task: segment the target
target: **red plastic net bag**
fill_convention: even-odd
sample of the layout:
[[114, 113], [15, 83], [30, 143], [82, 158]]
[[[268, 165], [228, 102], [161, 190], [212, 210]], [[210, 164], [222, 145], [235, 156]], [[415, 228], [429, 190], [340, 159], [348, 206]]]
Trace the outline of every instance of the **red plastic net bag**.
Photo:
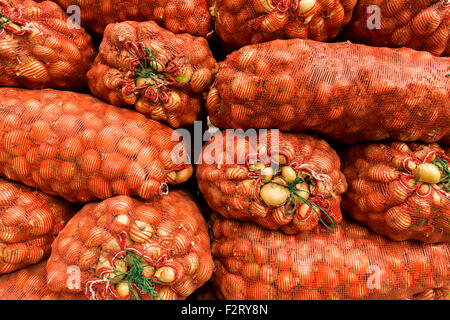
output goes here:
[[215, 83], [208, 95], [207, 106], [212, 124], [220, 128], [275, 128], [298, 131], [309, 129], [320, 133], [332, 139], [347, 142], [382, 140], [390, 137], [398, 140], [434, 142], [449, 134], [450, 96], [450, 80], [447, 76], [450, 58], [435, 57], [428, 53], [405, 48], [400, 49], [378, 48], [348, 43], [322, 43], [309, 40], [292, 39], [288, 40], [276, 40], [266, 43], [248, 46], [232, 53], [220, 64]]
[[342, 221], [340, 206], [342, 193], [346, 191], [347, 186], [345, 178], [340, 169], [340, 160], [334, 150], [323, 140], [310, 135], [282, 133], [275, 130], [247, 136], [239, 135], [222, 134], [214, 136], [212, 141], [204, 146], [201, 164], [197, 166], [198, 187], [211, 208], [226, 217], [247, 221], [253, 221], [267, 229], [279, 229], [285, 233], [292, 234], [310, 230], [321, 223], [329, 227]]
[[185, 148], [179, 148], [179, 135], [172, 129], [155, 121], [147, 119], [143, 115], [136, 112], [111, 106], [89, 95], [51, 90], [29, 90], [6, 88], [0, 88], [0, 122], [3, 134], [0, 149], [0, 175], [39, 189], [47, 193], [61, 196], [72, 202], [85, 202], [95, 199], [103, 199], [118, 195], [138, 195], [142, 198], [147, 199], [168, 191], [167, 183], [182, 183], [192, 175], [192, 166], [187, 163], [187, 154]]
[[264, 42], [276, 39], [296, 38], [309, 39], [323, 41], [335, 38], [343, 27], [350, 21], [357, 0], [238, 0], [215, 0], [211, 9], [215, 22], [215, 29], [220, 39], [226, 46], [227, 51], [247, 45]]
[[358, 145], [348, 148], [343, 154], [343, 170], [349, 185], [348, 191], [343, 197], [343, 207], [351, 216], [369, 227], [376, 232], [396, 240], [414, 239], [426, 242], [450, 242], [450, 183], [449, 156], [436, 144], [431, 144], [392, 142], [390, 143], [377, 143]]
[[213, 234], [212, 251], [215, 260], [215, 269], [213, 281], [218, 297], [222, 299], [252, 300], [257, 299], [296, 300], [358, 300], [405, 299], [429, 289], [449, 287], [450, 248], [449, 244], [422, 244], [410, 241], [396, 242], [371, 232], [367, 228], [351, 222], [344, 221], [331, 230], [321, 227], [306, 234], [286, 235], [276, 231], [266, 230], [252, 223], [226, 219], [215, 215], [212, 220], [212, 230]]
[[65, 294], [56, 293], [51, 291], [46, 284], [46, 268], [47, 260], [40, 263], [9, 274], [0, 276], [0, 299], [3, 300], [83, 300], [85, 299], [83, 295]]
[[156, 120], [163, 120], [173, 127], [178, 127], [192, 124], [197, 118], [201, 110], [204, 97], [203, 93], [209, 89], [216, 71], [216, 63], [205, 38], [192, 36], [187, 34], [176, 35], [160, 27], [154, 22], [125, 22], [109, 25], [105, 30], [103, 41], [100, 47], [100, 51], [91, 70], [88, 72], [89, 86], [93, 94], [117, 106], [135, 105], [136, 110]]
[[53, 240], [73, 214], [73, 211], [67, 203], [57, 198], [49, 196], [19, 184], [0, 179], [0, 274], [4, 273], [8, 273], [26, 266], [30, 264], [34, 264], [49, 256], [51, 244]]
[[348, 39], [355, 42], [364, 43], [375, 46], [400, 47], [409, 47], [418, 50], [428, 51], [438, 56], [442, 54], [448, 56], [450, 48], [450, 0], [423, 0], [417, 1], [395, 0], [360, 0], [357, 5], [351, 22], [344, 35]]
[[208, 6], [208, 0], [104, 0], [53, 0], [71, 12], [79, 12], [81, 15], [81, 26], [100, 36], [108, 24], [125, 21], [147, 21], [151, 20], [171, 31], [175, 33], [189, 33], [193, 35], [204, 36], [209, 36], [212, 31], [212, 20]]
[[73, 28], [66, 13], [55, 3], [48, 1], [39, 3], [29, 0], [0, 0], [0, 86], [15, 86], [33, 88], [54, 87], [52, 88], [76, 90], [86, 87], [87, 82], [86, 73], [89, 69], [95, 57], [95, 51], [90, 36], [81, 28]]
[[[125, 196], [114, 197], [99, 203], [88, 204], [70, 220], [53, 244], [51, 256], [47, 267], [49, 288], [57, 292], [75, 293], [82, 292], [91, 299], [124, 299], [167, 300], [184, 299], [211, 278], [213, 266], [207, 225], [197, 205], [187, 193], [180, 191], [173, 191], [169, 195], [155, 199], [150, 202], [144, 202]], [[67, 273], [68, 268], [79, 270], [73, 275]]]

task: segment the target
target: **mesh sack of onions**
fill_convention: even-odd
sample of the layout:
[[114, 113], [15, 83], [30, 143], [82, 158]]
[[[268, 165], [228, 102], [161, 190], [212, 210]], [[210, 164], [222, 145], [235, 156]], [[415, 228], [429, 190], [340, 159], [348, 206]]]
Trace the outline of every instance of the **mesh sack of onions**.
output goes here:
[[89, 69], [95, 57], [95, 51], [90, 36], [81, 28], [73, 28], [66, 13], [56, 4], [50, 1], [39, 3], [29, 0], [0, 0], [0, 86], [13, 86], [32, 88], [50, 87], [60, 89], [80, 90], [86, 86], [87, 82], [86, 73]]
[[73, 213], [71, 207], [64, 201], [47, 195], [20, 184], [0, 179], [0, 274], [4, 273], [8, 273], [24, 267], [28, 265], [37, 263], [50, 255], [51, 244]]
[[436, 144], [392, 142], [388, 143], [373, 143], [353, 146], [343, 152], [343, 170], [349, 185], [348, 191], [343, 197], [343, 207], [350, 215], [376, 232], [396, 240], [414, 239], [426, 242], [450, 242], [450, 184], [449, 155]]
[[[169, 195], [145, 202], [125, 196], [114, 197], [99, 203], [88, 204], [72, 218], [53, 243], [52, 252], [47, 267], [49, 288], [55, 292], [76, 293], [83, 292], [87, 298], [96, 300], [113, 299], [173, 300], [184, 299], [210, 279], [213, 269], [213, 264], [207, 225], [197, 205], [189, 195], [182, 191], [172, 191]], [[73, 281], [67, 273], [67, 268], [79, 267], [79, 282]]]
[[357, 0], [234, 0], [214, 0], [211, 9], [215, 23], [215, 31], [228, 51], [248, 45], [278, 39], [295, 38], [310, 39], [318, 41], [323, 41], [335, 38], [343, 27], [350, 21]]
[[111, 24], [105, 30], [103, 41], [100, 46], [99, 53], [92, 68], [88, 73], [89, 86], [93, 94], [114, 105], [119, 106], [134, 105], [136, 110], [156, 120], [165, 121], [173, 127], [178, 127], [193, 124], [200, 112], [204, 98], [203, 93], [208, 90], [212, 82], [216, 69], [216, 63], [205, 38], [192, 36], [188, 34], [177, 35], [160, 27], [155, 22], [123, 22], [116, 24]]
[[0, 276], [0, 296], [1, 300], [83, 300], [85, 299], [84, 295], [78, 294], [63, 294], [52, 292], [48, 287], [46, 283], [47, 279], [46, 280], [47, 275], [46, 268], [47, 261], [40, 262], [41, 263], [27, 267], [9, 274]]
[[422, 0], [418, 1], [396, 0], [360, 0], [357, 5], [354, 13], [353, 18], [345, 32], [344, 37], [352, 41], [366, 44], [374, 46], [391, 47], [408, 47], [418, 50], [422, 50], [430, 52], [435, 55], [441, 55], [448, 56], [450, 48], [450, 0]]
[[374, 233], [362, 226], [345, 220], [330, 231], [324, 227], [320, 227], [307, 234], [287, 235], [277, 231], [266, 230], [253, 223], [227, 219], [214, 214], [212, 221], [213, 241], [211, 247], [215, 263], [213, 282], [219, 299], [253, 300], [258, 299], [291, 300], [357, 300], [406, 299], [430, 289], [449, 287], [450, 244], [426, 244], [410, 241], [396, 242]]
[[0, 175], [12, 180], [19, 181], [29, 186], [36, 187], [47, 193], [61, 196], [72, 202], [85, 202], [95, 199], [104, 199], [117, 195], [138, 195], [142, 198], [148, 199], [168, 191], [167, 183], [175, 184], [186, 181], [192, 174], [192, 166], [186, 162], [187, 156], [184, 148], [178, 148], [178, 134], [172, 129], [156, 121], [146, 119], [144, 115], [128, 110], [111, 106], [91, 96], [77, 93], [57, 91], [51, 89], [35, 90], [0, 88], [0, 123], [2, 131], [0, 151]]
[[220, 64], [215, 83], [208, 94], [207, 107], [212, 124], [220, 128], [275, 128], [298, 131], [309, 129], [335, 140], [348, 143], [381, 140], [391, 137], [398, 140], [434, 142], [449, 134], [450, 98], [450, 82], [447, 76], [450, 58], [434, 57], [430, 53], [406, 48], [396, 49], [371, 47], [348, 43], [321, 43], [310, 40], [292, 39], [274, 41], [248, 46], [232, 53]]
[[319, 224], [332, 228], [335, 223], [341, 222], [342, 218], [340, 207], [341, 195], [347, 188], [346, 180], [340, 169], [340, 160], [334, 150], [323, 140], [310, 135], [285, 133], [270, 131], [249, 136], [227, 135], [224, 131], [223, 135], [217, 135], [203, 148], [202, 161], [197, 167], [198, 186], [210, 207], [224, 216], [245, 221], [253, 221], [267, 229], [279, 229], [285, 233], [292, 234], [311, 230]]
[[79, 9], [81, 23], [83, 27], [97, 35], [101, 35], [108, 24], [126, 21], [154, 21], [163, 27], [175, 33], [186, 33], [206, 37], [212, 36], [212, 18], [210, 14], [208, 4], [210, 0], [107, 0], [52, 0], [68, 10], [73, 10], [73, 5], [76, 5]]

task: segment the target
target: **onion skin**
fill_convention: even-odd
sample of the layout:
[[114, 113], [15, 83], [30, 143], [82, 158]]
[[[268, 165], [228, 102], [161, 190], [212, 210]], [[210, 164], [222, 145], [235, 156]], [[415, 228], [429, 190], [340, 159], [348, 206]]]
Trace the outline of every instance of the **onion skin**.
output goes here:
[[[216, 267], [212, 280], [217, 298], [225, 300], [249, 300], [265, 298], [277, 300], [327, 300], [331, 299], [350, 300], [389, 300], [422, 298], [443, 299], [449, 284], [448, 271], [450, 248], [448, 244], [421, 244], [413, 241], [393, 242], [370, 231], [361, 225], [348, 221], [344, 221], [331, 231], [321, 226], [309, 234], [286, 235], [276, 231], [266, 230], [253, 223], [232, 221], [213, 212], [210, 222], [213, 240], [212, 244], [214, 260]], [[246, 267], [242, 267], [236, 270], [229, 269], [233, 262], [240, 262], [242, 266], [249, 266], [256, 261], [251, 249], [257, 246], [264, 248], [269, 254], [271, 272], [267, 272], [268, 264], [256, 263], [261, 269], [260, 278], [253, 278]], [[249, 249], [249, 254], [243, 254], [238, 246], [244, 242]], [[436, 297], [423, 294], [432, 288], [438, 288]], [[223, 251], [228, 246], [234, 248], [231, 252]]]

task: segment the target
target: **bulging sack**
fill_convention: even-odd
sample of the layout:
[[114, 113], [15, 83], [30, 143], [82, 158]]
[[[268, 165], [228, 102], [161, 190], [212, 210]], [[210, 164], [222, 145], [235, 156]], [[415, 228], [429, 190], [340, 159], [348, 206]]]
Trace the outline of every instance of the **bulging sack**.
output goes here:
[[258, 299], [297, 300], [344, 300], [357, 300], [406, 299], [430, 289], [449, 287], [450, 246], [446, 244], [423, 244], [411, 241], [395, 242], [374, 233], [364, 227], [352, 222], [344, 221], [331, 230], [320, 227], [307, 234], [286, 235], [276, 231], [266, 230], [252, 223], [226, 219], [216, 214], [212, 218], [212, 252], [215, 260], [215, 269], [213, 281], [219, 299], [253, 300]]
[[310, 39], [318, 41], [330, 40], [336, 37], [340, 31], [351, 19], [353, 10], [356, 4], [357, 0], [341, 0], [337, 1], [323, 0], [284, 0], [280, 1], [272, 0], [213, 0], [211, 10], [215, 23], [215, 30], [226, 50], [230, 51], [244, 46], [278, 39], [295, 38]]
[[0, 276], [0, 294], [1, 300], [85, 300], [84, 295], [66, 294], [56, 293], [51, 291], [46, 284], [46, 279], [47, 275], [46, 268], [47, 260], [42, 262], [14, 272], [9, 274]]
[[53, 0], [70, 12], [80, 13], [80, 20], [83, 27], [97, 35], [101, 35], [108, 24], [125, 21], [154, 21], [165, 28], [175, 33], [188, 33], [195, 35], [206, 37], [212, 35], [212, 18], [209, 12], [208, 4], [208, 0], [103, 0]]
[[441, 55], [448, 56], [450, 48], [450, 0], [425, 0], [412, 2], [403, 0], [361, 0], [356, 6], [353, 18], [345, 32], [343, 37], [355, 42], [362, 43], [374, 46], [393, 47], [408, 47], [418, 50], [427, 51], [435, 55]]
[[142, 198], [147, 199], [168, 192], [167, 183], [174, 184], [184, 182], [191, 176], [193, 169], [188, 162], [186, 150], [178, 147], [179, 135], [172, 129], [160, 123], [145, 118], [145, 116], [136, 112], [108, 105], [89, 95], [51, 90], [29, 90], [6, 88], [0, 88], [0, 122], [3, 135], [0, 150], [0, 175], [12, 180], [19, 181], [29, 186], [36, 187], [46, 193], [61, 196], [72, 202], [87, 202], [94, 199], [104, 199], [117, 195], [138, 195]]
[[216, 70], [216, 63], [205, 38], [192, 36], [187, 34], [177, 35], [160, 27], [155, 22], [126, 22], [108, 25], [105, 31], [98, 55], [93, 66], [87, 75], [89, 80], [89, 87], [94, 95], [116, 106], [134, 105], [136, 110], [154, 119], [166, 122], [174, 128], [193, 124], [201, 111], [204, 97], [204, 92], [208, 90], [213, 81]]
[[450, 184], [449, 155], [436, 144], [392, 142], [388, 143], [375, 143], [351, 146], [343, 152], [343, 170], [349, 185], [348, 191], [343, 197], [343, 207], [350, 215], [376, 232], [396, 240], [414, 239], [426, 242], [450, 242]]
[[0, 179], [0, 274], [4, 273], [8, 273], [31, 264], [35, 264], [50, 255], [50, 250], [52, 242], [73, 214], [73, 210], [68, 203], [62, 200], [13, 182]]
[[389, 138], [405, 141], [435, 142], [450, 133], [450, 80], [447, 76], [450, 58], [436, 57], [427, 52], [421, 52], [406, 48], [396, 49], [370, 47], [348, 43], [322, 43], [309, 40], [292, 39], [288, 40], [276, 40], [266, 43], [248, 46], [232, 53], [220, 64], [215, 83], [208, 94], [207, 107], [212, 124], [220, 128], [278, 128], [282, 130], [313, 130], [331, 139], [349, 143], [381, 140]]
[[[188, 194], [182, 191], [173, 191], [169, 195], [145, 202], [125, 196], [114, 197], [99, 203], [88, 204], [72, 218], [54, 242], [47, 267], [49, 288], [55, 292], [70, 293], [83, 293], [90, 299], [98, 300], [111, 299], [124, 299], [167, 300], [184, 299], [210, 279], [213, 269], [209, 235], [207, 225], [198, 206]], [[66, 271], [70, 269], [78, 270], [73, 275]]]
[[204, 146], [201, 163], [197, 167], [198, 187], [211, 208], [226, 217], [247, 221], [252, 221], [268, 229], [280, 229], [283, 233], [293, 234], [310, 230], [321, 224], [331, 228], [342, 220], [340, 206], [342, 193], [346, 191], [347, 186], [344, 175], [340, 170], [340, 160], [334, 150], [323, 140], [310, 135], [275, 132], [271, 131], [251, 136], [234, 136], [223, 132]]
[[29, 0], [1, 0], [0, 5], [0, 86], [35, 88], [42, 88], [49, 87], [59, 89], [81, 90], [87, 86], [87, 80], [86, 73], [89, 69], [95, 57], [95, 50], [90, 36], [81, 28], [74, 28], [71, 23], [67, 14], [56, 4], [50, 1], [39, 3]]

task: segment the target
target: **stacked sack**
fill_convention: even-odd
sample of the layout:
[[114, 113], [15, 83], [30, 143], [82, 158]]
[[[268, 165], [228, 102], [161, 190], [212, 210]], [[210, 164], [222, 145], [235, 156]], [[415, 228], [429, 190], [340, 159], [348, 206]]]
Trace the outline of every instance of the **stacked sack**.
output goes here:
[[[224, 299], [385, 299], [434, 300], [449, 299], [450, 278], [449, 213], [450, 175], [448, 146], [450, 134], [449, 28], [449, 0], [394, 1], [374, 0], [101, 0], [0, 0], [0, 195], [0, 299], [49, 300], [141, 300]], [[202, 194], [211, 214], [208, 226], [198, 199], [179, 187], [195, 173], [186, 134], [199, 128], [192, 124], [204, 115], [204, 104], [212, 125], [212, 139], [203, 146], [197, 161], [194, 192]], [[380, 12], [381, 27], [367, 30], [370, 9]], [[215, 56], [216, 43], [223, 53], [234, 51], [218, 64]], [[360, 42], [322, 43], [337, 38]], [[85, 29], [95, 38], [97, 49]]]
[[92, 68], [88, 73], [89, 87], [94, 95], [118, 106], [135, 105], [136, 110], [154, 119], [167, 122], [170, 126], [175, 128], [193, 124], [202, 110], [203, 93], [209, 89], [216, 71], [216, 62], [210, 50], [207, 42], [204, 38], [191, 36], [187, 34], [176, 35], [160, 27], [155, 22], [124, 22], [109, 25], [105, 31], [98, 55]]
[[9, 273], [13, 271], [39, 262], [49, 256], [52, 242], [74, 213], [74, 211], [68, 203], [63, 200], [53, 197], [19, 184], [0, 179], [0, 274]]
[[381, 0], [361, 0], [357, 4], [353, 18], [346, 31], [344, 36], [348, 39], [360, 43], [364, 43], [376, 46], [399, 47], [407, 47], [430, 52], [435, 55], [449, 56], [450, 52], [450, 0], [424, 0], [411, 2], [402, 0], [397, 1]]
[[31, 0], [3, 0], [0, 4], [0, 86], [16, 86], [30, 88], [50, 87], [60, 89], [80, 90], [86, 87], [87, 83], [86, 71], [90, 68], [95, 56], [95, 49], [89, 35], [81, 28], [71, 23], [67, 14], [55, 3], [48, 1], [37, 3]]
[[[339, 179], [340, 162], [325, 145], [301, 133], [279, 133], [279, 148], [270, 148], [269, 143], [252, 148], [244, 143], [248, 137], [235, 142], [220, 134], [204, 147], [203, 162], [196, 167], [199, 187], [211, 208], [212, 251], [215, 263], [213, 282], [217, 296], [221, 299], [275, 299], [279, 300], [334, 299], [448, 299], [449, 274], [448, 215], [448, 155], [436, 142], [448, 136], [450, 125], [448, 118], [450, 110], [448, 68], [450, 60], [407, 48], [376, 48], [350, 43], [325, 44], [307, 40], [294, 39], [273, 41], [244, 47], [232, 53], [220, 64], [215, 81], [209, 92], [206, 105], [212, 124], [219, 128], [252, 129], [274, 128], [292, 131], [310, 130], [341, 143], [360, 143], [341, 150], [343, 176]], [[294, 203], [310, 211], [309, 199], [320, 198], [319, 206], [328, 198], [337, 200], [340, 215], [340, 193], [345, 213], [373, 230], [345, 218], [336, 219], [332, 209], [325, 217], [321, 209], [315, 223], [306, 228], [298, 228], [301, 217], [311, 216], [290, 208]], [[317, 194], [301, 184], [315, 185], [299, 169], [309, 167], [311, 179], [324, 188]], [[224, 162], [234, 157], [245, 162]], [[291, 153], [284, 148], [289, 142], [293, 147]], [[292, 168], [294, 183], [288, 178]], [[399, 241], [408, 239], [429, 242]], [[374, 141], [397, 139], [384, 143]], [[232, 148], [224, 147], [231, 142]]]

